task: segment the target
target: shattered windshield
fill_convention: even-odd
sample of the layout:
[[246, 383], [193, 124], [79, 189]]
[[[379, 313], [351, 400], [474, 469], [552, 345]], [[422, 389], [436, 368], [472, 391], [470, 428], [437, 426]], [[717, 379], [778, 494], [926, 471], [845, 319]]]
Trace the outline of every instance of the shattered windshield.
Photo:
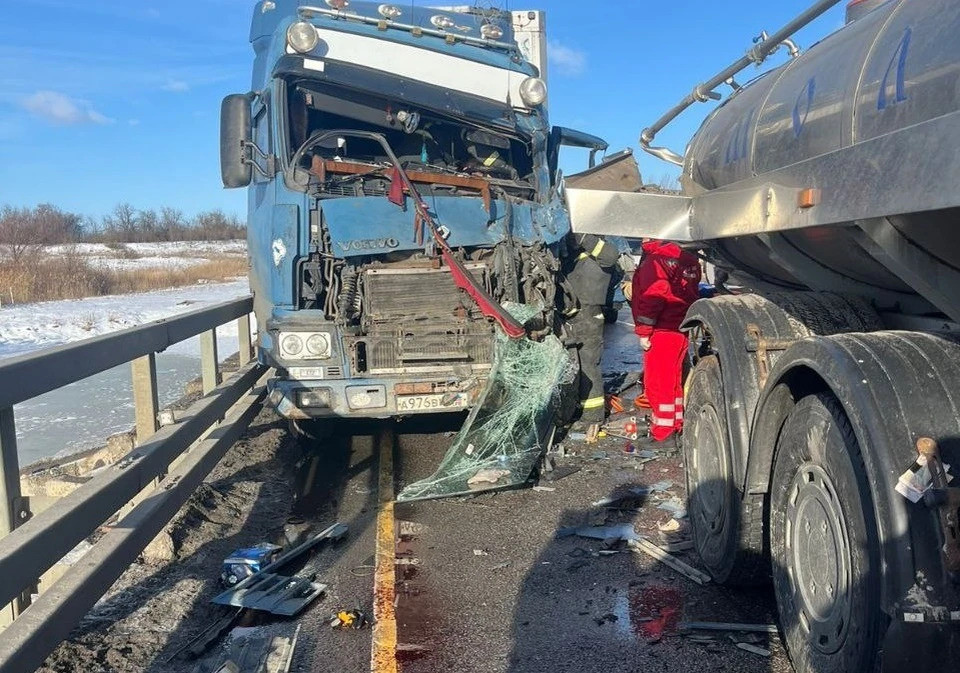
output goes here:
[[[357, 94], [324, 90], [315, 83], [308, 85], [301, 83], [288, 87], [289, 135], [292, 155], [312, 138], [332, 129], [369, 131], [383, 134], [408, 172], [432, 173], [480, 179], [525, 198], [531, 197], [533, 181], [533, 162], [528, 143], [519, 137], [512, 137], [500, 130], [445, 117], [426, 109], [365, 96], [359, 101]], [[346, 137], [329, 137], [310, 147], [299, 160], [300, 167], [308, 170], [319, 181], [321, 190], [333, 196], [349, 195], [358, 187], [354, 184], [360, 178], [374, 190], [378, 179], [385, 180], [389, 161], [379, 143], [369, 139]], [[451, 181], [441, 179], [426, 187], [426, 191], [461, 189], [469, 184], [443, 184]]]

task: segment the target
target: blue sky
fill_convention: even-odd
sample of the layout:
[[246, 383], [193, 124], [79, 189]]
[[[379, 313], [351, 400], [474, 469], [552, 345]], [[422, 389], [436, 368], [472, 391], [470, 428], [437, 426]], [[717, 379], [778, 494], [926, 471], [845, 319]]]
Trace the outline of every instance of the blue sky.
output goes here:
[[[246, 206], [243, 190], [224, 191], [219, 182], [218, 135], [219, 102], [224, 95], [248, 90], [252, 55], [247, 39], [253, 0], [6, 0], [0, 25], [0, 204], [31, 205], [47, 201], [73, 211], [98, 217], [123, 200], [139, 208], [173, 205], [190, 214], [215, 207], [242, 215]], [[510, 9], [542, 8], [548, 10], [551, 122], [603, 135], [614, 149], [637, 146], [639, 132], [705, 78], [743, 53], [759, 30], [774, 31], [813, 2], [809, 0], [785, 0], [762, 4], [745, 0], [650, 2], [638, 0], [543, 0], [527, 3], [510, 0]], [[690, 111], [658, 136], [658, 141], [680, 151], [711, 106], [705, 103]], [[802, 48], [842, 25], [842, 4], [799, 35]], [[639, 159], [645, 180], [653, 182], [673, 173], [670, 166], [643, 154]], [[586, 156], [564, 157], [568, 174], [578, 168]], [[780, 64], [787, 54], [777, 54], [769, 62]]]

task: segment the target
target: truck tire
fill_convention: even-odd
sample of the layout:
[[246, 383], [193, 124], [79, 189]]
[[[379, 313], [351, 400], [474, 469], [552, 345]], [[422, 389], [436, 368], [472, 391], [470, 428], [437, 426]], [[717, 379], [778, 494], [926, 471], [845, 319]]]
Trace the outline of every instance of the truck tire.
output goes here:
[[691, 374], [685, 412], [684, 448], [688, 493], [688, 508], [696, 550], [714, 581], [734, 585], [753, 585], [768, 580], [768, 565], [763, 546], [763, 495], [742, 495], [736, 484], [727, 428], [720, 364], [716, 356], [710, 355], [700, 359]]
[[802, 398], [788, 415], [776, 447], [770, 498], [770, 541], [773, 582], [786, 647], [797, 673], [857, 673], [876, 670], [878, 640], [885, 619], [879, 605], [880, 552], [872, 500], [862, 455], [849, 421], [835, 398], [826, 392]]
[[329, 439], [333, 433], [332, 421], [325, 419], [313, 419], [307, 420], [299, 419], [295, 420], [291, 419], [288, 423], [288, 429], [291, 435], [299, 442], [306, 446], [318, 444]]

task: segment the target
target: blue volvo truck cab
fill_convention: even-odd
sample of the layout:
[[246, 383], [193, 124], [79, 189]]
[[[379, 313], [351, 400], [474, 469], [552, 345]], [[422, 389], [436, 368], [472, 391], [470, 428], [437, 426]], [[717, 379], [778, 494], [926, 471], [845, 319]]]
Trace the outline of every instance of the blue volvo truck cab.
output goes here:
[[[557, 157], [561, 144], [605, 150], [602, 139], [547, 124], [544, 17], [541, 12], [419, 7], [340, 0], [264, 0], [255, 6], [250, 36], [255, 55], [251, 93], [227, 96], [221, 109], [221, 170], [226, 188], [248, 187], [250, 279], [259, 329], [258, 358], [277, 372], [269, 384], [269, 399], [282, 415], [295, 421], [336, 417], [388, 417], [461, 410], [473, 404], [492, 366], [495, 322], [462, 288], [439, 249], [445, 246], [478, 287], [497, 303], [516, 302], [540, 306], [540, 315], [525, 324], [532, 337], [556, 331], [559, 259], [571, 226], [557, 187]], [[418, 197], [433, 221], [427, 230], [416, 201]]]

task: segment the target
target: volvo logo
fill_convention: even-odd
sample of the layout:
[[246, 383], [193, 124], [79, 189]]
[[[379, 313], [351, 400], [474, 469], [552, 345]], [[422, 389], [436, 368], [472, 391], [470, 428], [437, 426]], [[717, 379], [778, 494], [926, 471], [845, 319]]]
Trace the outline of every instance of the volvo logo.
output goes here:
[[389, 248], [397, 248], [400, 244], [397, 238], [389, 238], [367, 239], [338, 242], [338, 246], [345, 252], [363, 250], [371, 250]]

